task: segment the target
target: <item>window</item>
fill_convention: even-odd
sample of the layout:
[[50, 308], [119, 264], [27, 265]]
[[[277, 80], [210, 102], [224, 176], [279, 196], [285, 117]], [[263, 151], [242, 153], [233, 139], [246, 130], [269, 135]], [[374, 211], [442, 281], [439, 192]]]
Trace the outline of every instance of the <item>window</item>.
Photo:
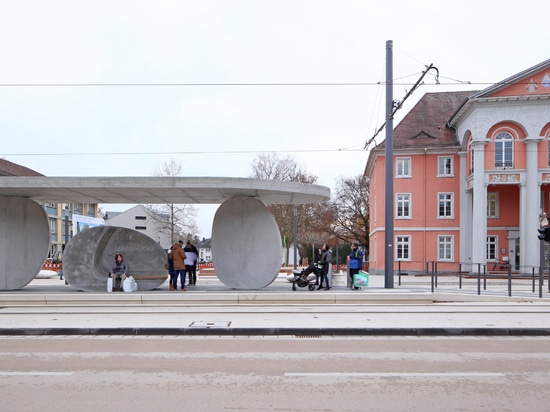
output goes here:
[[497, 192], [488, 192], [487, 196], [487, 217], [490, 218], [497, 218], [499, 214], [498, 212], [499, 210], [498, 205], [499, 207], [498, 200], [499, 200]]
[[495, 168], [509, 168], [513, 167], [513, 136], [508, 132], [501, 132], [496, 135], [495, 140]]
[[410, 258], [410, 236], [397, 236], [396, 239], [396, 256], [397, 260], [409, 260]]
[[145, 230], [147, 229], [146, 226], [135, 226], [135, 230]]
[[49, 219], [50, 232], [53, 234], [54, 234], [58, 231], [56, 229], [57, 224], [57, 220], [55, 219]]
[[453, 158], [451, 157], [438, 157], [438, 176], [452, 176], [454, 175], [453, 170]]
[[146, 220], [146, 216], [135, 216], [135, 220]]
[[411, 177], [411, 158], [396, 158], [396, 177]]
[[448, 235], [442, 235], [438, 237], [438, 260], [453, 260], [453, 237]]
[[439, 200], [438, 213], [438, 217], [443, 218], [448, 218], [453, 217], [453, 210], [452, 206], [453, 200], [453, 193], [439, 193], [438, 196]]
[[487, 238], [486, 253], [486, 260], [496, 260], [497, 258], [497, 237], [495, 236], [488, 236]]
[[411, 217], [410, 208], [410, 201], [411, 195], [409, 194], [397, 194], [396, 197], [396, 218], [409, 218]]
[[473, 141], [471, 137], [468, 143], [468, 147], [467, 149], [469, 156], [469, 173], [470, 175], [473, 174], [474, 170], [474, 152]]

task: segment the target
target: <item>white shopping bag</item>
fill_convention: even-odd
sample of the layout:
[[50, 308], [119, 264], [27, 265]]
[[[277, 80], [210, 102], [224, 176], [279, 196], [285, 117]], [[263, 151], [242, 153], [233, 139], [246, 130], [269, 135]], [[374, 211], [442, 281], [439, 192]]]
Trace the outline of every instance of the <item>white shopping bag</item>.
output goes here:
[[113, 288], [113, 281], [112, 277], [108, 277], [107, 284], [107, 292], [112, 292]]
[[138, 288], [137, 283], [133, 277], [134, 276], [129, 276], [124, 280], [123, 285], [123, 291], [126, 292], [133, 292], [138, 290]]

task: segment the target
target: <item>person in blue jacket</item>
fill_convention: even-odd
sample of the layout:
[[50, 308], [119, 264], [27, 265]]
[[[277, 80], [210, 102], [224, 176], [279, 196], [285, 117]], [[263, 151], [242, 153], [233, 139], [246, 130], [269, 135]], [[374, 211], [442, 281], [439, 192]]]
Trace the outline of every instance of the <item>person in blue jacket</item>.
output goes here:
[[353, 281], [354, 275], [359, 273], [362, 268], [363, 262], [363, 252], [359, 249], [357, 240], [352, 242], [351, 251], [349, 257], [349, 270], [351, 281], [350, 285], [355, 291], [360, 288], [353, 286]]

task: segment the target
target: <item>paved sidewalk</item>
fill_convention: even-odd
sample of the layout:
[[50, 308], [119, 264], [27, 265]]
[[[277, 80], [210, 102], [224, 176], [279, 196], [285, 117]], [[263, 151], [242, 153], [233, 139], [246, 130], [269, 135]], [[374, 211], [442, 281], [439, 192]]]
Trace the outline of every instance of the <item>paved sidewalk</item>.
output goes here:
[[477, 295], [477, 283], [459, 289], [456, 279], [440, 279], [437, 291], [431, 294], [431, 279], [407, 277], [399, 287], [396, 279], [393, 290], [384, 288], [384, 276], [370, 276], [370, 286], [359, 291], [353, 291], [345, 287], [344, 280], [335, 277], [335, 286], [329, 291], [310, 291], [305, 288], [293, 292], [290, 284], [282, 276], [265, 289], [250, 291], [238, 291], [227, 288], [216, 278], [199, 278], [197, 286], [188, 288], [188, 292], [169, 291], [166, 283], [157, 290], [131, 293], [83, 292], [75, 289], [58, 278], [36, 279], [20, 290], [0, 292], [0, 335], [350, 335], [537, 335], [550, 336], [550, 296], [546, 289], [541, 299], [532, 290], [532, 284], [514, 285], [514, 295], [508, 298], [506, 286], [492, 282], [481, 295]]

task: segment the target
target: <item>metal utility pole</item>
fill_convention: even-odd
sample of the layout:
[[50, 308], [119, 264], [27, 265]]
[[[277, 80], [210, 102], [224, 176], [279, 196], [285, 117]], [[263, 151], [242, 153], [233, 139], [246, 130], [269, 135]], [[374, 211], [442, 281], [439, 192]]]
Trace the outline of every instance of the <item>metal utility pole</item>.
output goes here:
[[293, 254], [294, 252], [293, 259], [293, 268], [296, 269], [297, 267], [297, 237], [297, 205], [293, 205]]
[[393, 167], [393, 66], [393, 56], [392, 52], [393, 46], [393, 42], [389, 39], [386, 43], [386, 115], [385, 168], [385, 288], [394, 288], [394, 250], [393, 246], [394, 242], [394, 222], [393, 218], [394, 202], [394, 187], [393, 182], [394, 178]]

